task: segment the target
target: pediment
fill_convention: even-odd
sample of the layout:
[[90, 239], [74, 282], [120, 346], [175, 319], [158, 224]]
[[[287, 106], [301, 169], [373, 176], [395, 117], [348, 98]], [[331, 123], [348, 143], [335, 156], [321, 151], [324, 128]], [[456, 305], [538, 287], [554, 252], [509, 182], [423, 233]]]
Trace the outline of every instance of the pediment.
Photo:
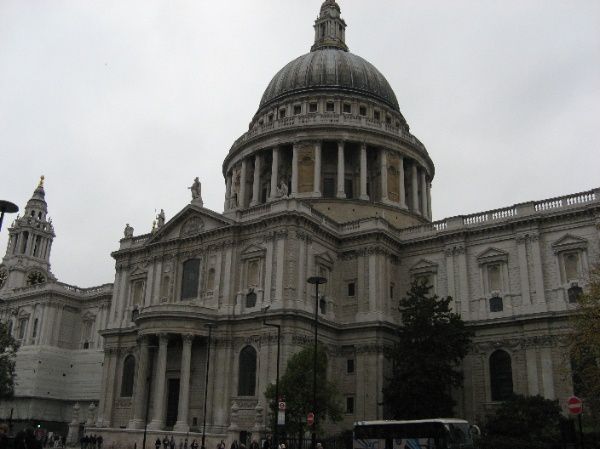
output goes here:
[[429, 260], [425, 259], [421, 259], [420, 261], [413, 265], [410, 269], [410, 273], [422, 273], [437, 272], [438, 268], [438, 264]]
[[144, 268], [138, 265], [139, 266], [135, 266], [131, 272], [129, 274], [130, 277], [137, 277], [146, 276], [147, 274], [147, 270]]
[[315, 258], [318, 262], [323, 263], [326, 265], [332, 266], [335, 262], [335, 258], [328, 252], [325, 252], [315, 255]]
[[497, 248], [492, 247], [487, 249], [478, 255], [477, 258], [480, 264], [488, 263], [493, 262], [508, 262], [508, 252], [501, 250]]
[[555, 253], [576, 249], [584, 249], [588, 246], [588, 241], [581, 237], [576, 236], [569, 234], [567, 234], [555, 242], [551, 245]]
[[166, 241], [192, 237], [207, 231], [228, 226], [234, 223], [220, 214], [205, 208], [190, 204], [162, 226], [160, 229], [153, 234], [149, 242], [154, 243], [160, 241]]
[[255, 244], [251, 244], [243, 250], [241, 251], [240, 255], [242, 258], [246, 258], [259, 256], [263, 255], [266, 251], [266, 249], [265, 248]]

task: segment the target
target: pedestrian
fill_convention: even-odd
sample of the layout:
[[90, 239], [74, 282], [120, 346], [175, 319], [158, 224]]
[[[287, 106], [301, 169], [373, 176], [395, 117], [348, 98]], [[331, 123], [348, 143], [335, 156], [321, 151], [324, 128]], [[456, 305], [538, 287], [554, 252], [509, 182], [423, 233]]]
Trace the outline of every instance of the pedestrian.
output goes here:
[[163, 449], [168, 449], [169, 447], [169, 440], [167, 436], [165, 434], [165, 438], [164, 436], [162, 443], [163, 443]]
[[271, 449], [272, 443], [271, 439], [271, 435], [267, 435], [267, 436], [263, 443], [262, 448], [263, 449]]
[[218, 449], [226, 449], [226, 446], [224, 440], [221, 440], [218, 446]]
[[169, 445], [170, 449], [175, 449], [176, 445], [176, 444], [175, 440], [173, 436], [171, 436], [169, 443]]
[[9, 429], [7, 424], [1, 423], [0, 426], [0, 449], [8, 449], [8, 435]]
[[155, 442], [155, 449], [161, 449], [162, 444], [160, 439], [158, 436]]
[[81, 449], [86, 449], [84, 448], [85, 444], [85, 436], [82, 436], [80, 439], [80, 445]]
[[198, 449], [198, 443], [197, 443], [195, 438], [192, 442], [191, 447], [191, 449]]
[[188, 440], [189, 439], [185, 438], [183, 446], [184, 449], [188, 449]]
[[237, 440], [234, 440], [231, 445], [230, 449], [238, 449], [238, 445]]
[[250, 449], [260, 449], [260, 447], [257, 441], [255, 439], [253, 440], [252, 441], [250, 445]]
[[103, 439], [102, 435], [99, 435], [97, 438], [97, 449], [102, 449]]

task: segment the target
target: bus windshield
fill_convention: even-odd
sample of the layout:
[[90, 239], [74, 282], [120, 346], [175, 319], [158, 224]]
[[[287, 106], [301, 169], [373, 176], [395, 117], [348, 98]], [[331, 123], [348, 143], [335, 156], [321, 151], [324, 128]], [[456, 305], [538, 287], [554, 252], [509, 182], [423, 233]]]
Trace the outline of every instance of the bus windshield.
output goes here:
[[436, 419], [434, 420], [402, 421], [387, 421], [365, 422], [356, 423], [354, 427], [354, 444], [353, 449], [473, 449], [473, 442], [471, 436], [469, 422], [455, 419]]

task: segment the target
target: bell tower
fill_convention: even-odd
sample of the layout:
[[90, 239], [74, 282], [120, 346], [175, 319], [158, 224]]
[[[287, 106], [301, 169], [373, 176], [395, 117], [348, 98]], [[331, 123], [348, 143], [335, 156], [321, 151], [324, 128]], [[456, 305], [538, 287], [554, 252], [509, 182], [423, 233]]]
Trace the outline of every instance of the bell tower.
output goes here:
[[315, 43], [311, 48], [311, 52], [316, 50], [328, 48], [349, 51], [345, 41], [345, 30], [347, 25], [341, 17], [341, 12], [340, 7], [335, 0], [326, 0], [321, 7], [319, 16], [316, 20], [314, 25], [315, 31]]
[[10, 289], [41, 284], [54, 277], [50, 271], [50, 258], [51, 246], [55, 235], [51, 220], [47, 216], [48, 209], [45, 199], [44, 176], [41, 176], [39, 183], [26, 205], [23, 217], [18, 216], [9, 229], [9, 238], [6, 253], [0, 266], [0, 289]]

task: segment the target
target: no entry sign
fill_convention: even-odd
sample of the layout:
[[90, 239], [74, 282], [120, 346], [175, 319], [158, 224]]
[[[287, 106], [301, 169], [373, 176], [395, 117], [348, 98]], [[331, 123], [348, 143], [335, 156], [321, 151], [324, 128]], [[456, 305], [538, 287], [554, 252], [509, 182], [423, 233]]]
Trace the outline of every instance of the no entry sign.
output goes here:
[[575, 396], [573, 396], [568, 398], [567, 402], [567, 406], [570, 413], [574, 415], [579, 415], [582, 413], [583, 409], [582, 400]]
[[313, 412], [309, 412], [307, 416], [307, 422], [308, 426], [312, 426], [314, 423], [314, 414]]

